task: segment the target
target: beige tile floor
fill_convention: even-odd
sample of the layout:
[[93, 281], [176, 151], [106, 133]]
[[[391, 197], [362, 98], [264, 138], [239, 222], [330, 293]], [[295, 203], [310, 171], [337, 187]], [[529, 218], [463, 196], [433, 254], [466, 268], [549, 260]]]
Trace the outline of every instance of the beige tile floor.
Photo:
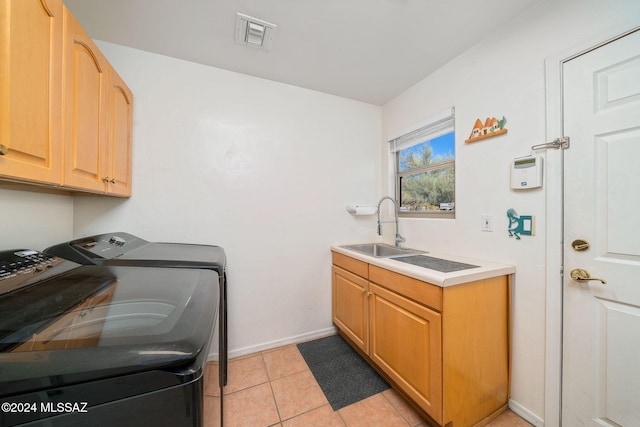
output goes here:
[[[224, 391], [224, 427], [267, 427], [271, 426], [288, 427], [331, 427], [335, 426], [364, 427], [424, 426], [428, 425], [397, 393], [390, 389], [336, 411], [332, 409], [304, 360], [294, 344], [230, 360], [227, 385]], [[219, 427], [219, 410], [218, 369], [213, 363], [207, 366], [205, 389], [205, 427]], [[509, 410], [488, 425], [492, 427], [526, 427], [532, 426]]]

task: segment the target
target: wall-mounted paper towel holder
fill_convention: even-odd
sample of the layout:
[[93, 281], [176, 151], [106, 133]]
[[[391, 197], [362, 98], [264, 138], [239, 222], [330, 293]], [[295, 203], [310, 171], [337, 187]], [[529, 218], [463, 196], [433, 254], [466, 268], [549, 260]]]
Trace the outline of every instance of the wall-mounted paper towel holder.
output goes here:
[[377, 213], [377, 206], [365, 205], [348, 205], [347, 208], [347, 212], [348, 212], [354, 215], [372, 215]]

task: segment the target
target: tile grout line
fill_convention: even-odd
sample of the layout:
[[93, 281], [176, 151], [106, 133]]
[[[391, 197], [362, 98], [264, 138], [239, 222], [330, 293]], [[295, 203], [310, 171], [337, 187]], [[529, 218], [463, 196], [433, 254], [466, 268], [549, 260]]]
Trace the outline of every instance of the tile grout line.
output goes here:
[[[268, 382], [271, 393], [271, 397], [275, 406], [278, 420], [272, 424], [259, 427], [269, 427], [282, 426], [283, 423], [297, 418], [308, 413], [323, 407], [323, 405], [310, 409], [283, 420], [275, 395], [272, 383], [281, 379], [307, 371], [312, 373], [305, 360], [305, 369], [294, 372], [290, 372], [278, 378], [272, 379], [267, 368], [267, 362], [265, 358], [265, 353], [271, 353], [279, 350], [277, 349], [270, 349], [251, 355], [246, 355], [232, 360], [239, 360], [248, 358], [259, 355], [262, 366], [266, 374], [266, 380], [262, 382], [241, 388], [230, 393], [223, 393], [223, 396], [228, 396], [257, 387], [262, 386]], [[408, 426], [416, 427], [427, 426], [424, 421], [413, 424], [384, 392], [380, 392], [383, 398], [393, 409]], [[339, 418], [343, 425], [348, 427], [349, 425], [341, 412], [343, 408], [335, 411], [331, 408], [333, 414], [337, 413]], [[219, 398], [222, 396], [217, 396], [210, 391], [209, 393], [204, 393], [204, 397]], [[525, 425], [530, 425], [524, 419]], [[300, 355], [299, 350], [296, 345], [296, 349]], [[205, 379], [209, 381], [209, 376]], [[330, 408], [332, 406], [327, 403]], [[520, 419], [522, 418], [515, 415]]]
[[282, 425], [283, 419], [282, 421], [282, 417], [278, 403], [276, 399], [272, 384], [272, 382], [271, 378], [269, 374], [269, 370], [267, 369], [266, 362], [264, 359], [264, 353], [260, 351], [260, 356], [264, 366], [265, 371], [267, 375], [269, 387], [271, 392], [271, 394], [276, 410], [278, 417], [278, 421], [276, 424], [272, 424], [272, 426], [279, 425], [277, 424]]
[[[225, 396], [229, 396], [269, 383], [269, 387], [271, 392], [271, 397], [273, 401], [279, 421], [275, 422], [267, 427], [271, 427], [293, 419], [318, 409], [324, 406], [324, 404], [317, 407], [311, 408], [303, 412], [285, 419], [283, 419], [279, 405], [278, 405], [272, 383], [279, 380], [304, 372], [310, 372], [313, 376], [313, 373], [305, 362], [305, 369], [302, 369], [295, 372], [290, 372], [277, 378], [273, 378], [270, 374], [264, 354], [266, 352], [259, 352], [261, 366], [264, 370], [266, 374], [266, 380], [260, 383], [251, 385], [234, 391], [230, 393], [224, 393]], [[403, 420], [407, 426], [411, 426], [410, 422], [409, 422], [392, 402], [381, 392], [383, 398]], [[331, 408], [332, 412], [337, 414], [343, 425], [348, 426], [348, 424], [340, 410], [335, 411]], [[296, 348], [301, 357], [303, 356], [299, 353], [299, 349]], [[330, 404], [327, 401], [327, 404], [330, 408]], [[272, 350], [269, 352], [273, 352], [276, 350]], [[318, 381], [313, 377], [316, 382]]]
[[[415, 427], [417, 425], [414, 425], [408, 420], [394, 403], [386, 396], [384, 392], [380, 392], [379, 394], [385, 399], [399, 416], [404, 420], [407, 425], [411, 427]], [[394, 390], [391, 388], [387, 390]], [[420, 423], [416, 424], [419, 425]]]
[[[262, 359], [264, 363], [267, 374], [269, 384], [279, 417], [279, 423], [281, 424], [287, 421], [292, 420], [296, 418], [306, 414], [323, 407], [325, 404], [312, 408], [288, 418], [283, 419], [273, 390], [272, 383], [274, 381], [289, 377], [303, 372], [309, 371], [312, 375], [317, 384], [317, 381], [310, 368], [305, 362], [305, 369], [294, 372], [289, 373], [278, 378], [272, 379], [266, 366], [266, 362], [264, 359], [264, 352], [261, 352]], [[346, 427], [347, 423], [339, 412], [340, 411], [333, 411], [328, 401], [327, 404], [334, 413], [338, 413], [339, 418]], [[299, 353], [299, 349], [295, 347], [297, 352], [302, 357], [301, 353]]]

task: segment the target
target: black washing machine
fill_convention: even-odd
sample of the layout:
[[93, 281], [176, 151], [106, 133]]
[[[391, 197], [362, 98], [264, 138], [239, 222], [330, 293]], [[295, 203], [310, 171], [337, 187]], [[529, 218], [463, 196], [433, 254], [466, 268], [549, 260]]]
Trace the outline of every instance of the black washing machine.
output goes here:
[[227, 381], [228, 346], [227, 325], [227, 296], [226, 255], [222, 247], [212, 245], [154, 242], [150, 242], [128, 233], [122, 232], [116, 232], [85, 237], [66, 242], [49, 247], [43, 252], [85, 265], [98, 265], [144, 267], [155, 267], [189, 269], [211, 269], [217, 273], [220, 297], [218, 332], [219, 337], [218, 346], [219, 362], [220, 414], [223, 414], [223, 388]]
[[211, 269], [178, 269], [151, 267], [144, 269], [120, 266], [84, 266], [50, 255], [24, 249], [0, 252], [0, 426], [53, 426], [201, 426], [204, 419], [203, 375], [211, 342], [211, 331], [216, 320], [219, 304], [219, 287], [210, 285], [219, 275]]

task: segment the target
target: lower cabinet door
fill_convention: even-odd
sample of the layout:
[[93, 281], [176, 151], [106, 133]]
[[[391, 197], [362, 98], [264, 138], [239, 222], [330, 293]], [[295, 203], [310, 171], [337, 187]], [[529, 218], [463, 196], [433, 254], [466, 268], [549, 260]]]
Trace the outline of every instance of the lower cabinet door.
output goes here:
[[332, 312], [333, 321], [350, 340], [366, 353], [368, 352], [369, 340], [369, 323], [367, 297], [368, 289], [368, 281], [339, 267], [333, 266], [332, 273], [332, 284], [333, 288], [332, 293]]
[[442, 424], [443, 413], [442, 396], [442, 341], [441, 314], [370, 282], [369, 312], [370, 318], [370, 358], [428, 414], [437, 422]]

